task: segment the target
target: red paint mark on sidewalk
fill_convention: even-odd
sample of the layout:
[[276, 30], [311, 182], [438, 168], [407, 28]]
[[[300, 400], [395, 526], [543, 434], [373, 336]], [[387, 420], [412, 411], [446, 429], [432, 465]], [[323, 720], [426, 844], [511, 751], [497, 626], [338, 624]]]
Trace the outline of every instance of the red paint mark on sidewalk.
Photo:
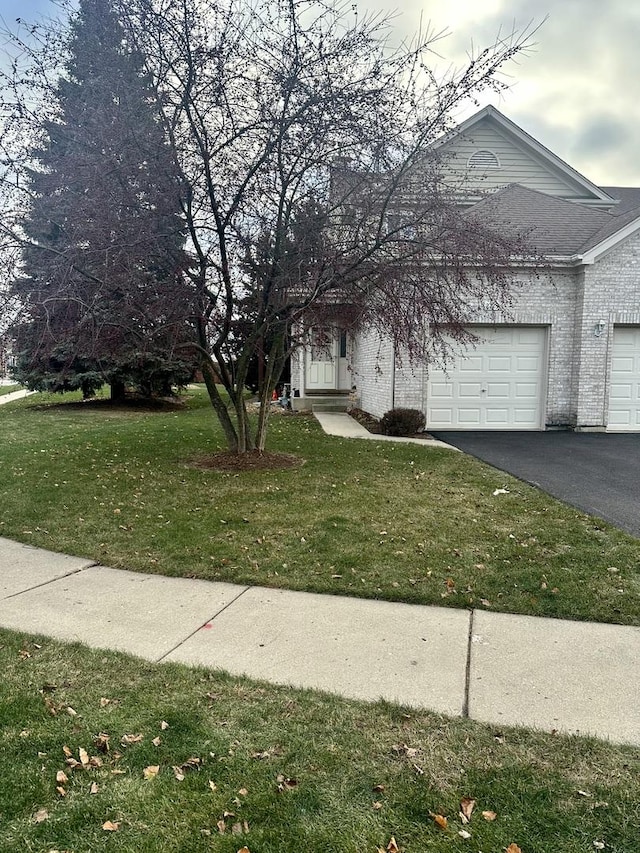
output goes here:
[[203, 626], [204, 629], [212, 629], [213, 627], [213, 625], [210, 621]]

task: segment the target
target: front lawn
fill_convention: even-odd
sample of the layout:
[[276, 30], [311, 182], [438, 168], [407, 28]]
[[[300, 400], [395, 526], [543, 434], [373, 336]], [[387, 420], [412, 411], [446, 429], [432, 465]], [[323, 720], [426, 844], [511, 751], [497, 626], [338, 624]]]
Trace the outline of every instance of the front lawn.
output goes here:
[[0, 849], [6, 853], [50, 851], [141, 853], [197, 853], [201, 851], [265, 853], [374, 853], [378, 851], [500, 853], [594, 853], [630, 853], [637, 848], [640, 793], [640, 750], [588, 739], [497, 728], [379, 703], [369, 705], [303, 691], [270, 686], [177, 665], [155, 665], [126, 656], [0, 631]]
[[196, 466], [199, 458], [223, 448], [222, 436], [202, 392], [193, 392], [185, 409], [151, 412], [112, 409], [107, 405], [60, 404], [60, 398], [35, 397], [0, 408], [2, 471], [0, 482], [0, 535], [140, 571], [458, 607], [483, 607], [503, 611], [640, 625], [640, 549], [638, 540], [461, 453], [421, 446], [327, 437], [310, 415], [273, 415], [269, 448], [299, 455], [306, 464], [286, 470], [221, 473]]
[[6, 385], [0, 384], [0, 397], [14, 392], [19, 390], [23, 387], [18, 384], [10, 384]]

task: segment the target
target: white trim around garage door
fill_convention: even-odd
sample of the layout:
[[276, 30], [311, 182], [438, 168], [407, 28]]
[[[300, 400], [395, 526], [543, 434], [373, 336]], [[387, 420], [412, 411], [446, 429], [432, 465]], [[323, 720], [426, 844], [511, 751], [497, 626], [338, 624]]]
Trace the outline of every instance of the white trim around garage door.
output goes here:
[[472, 331], [479, 341], [462, 352], [457, 344], [458, 353], [445, 370], [429, 369], [426, 406], [427, 429], [524, 430], [544, 429], [547, 373], [547, 328], [542, 326], [495, 325], [473, 327]]

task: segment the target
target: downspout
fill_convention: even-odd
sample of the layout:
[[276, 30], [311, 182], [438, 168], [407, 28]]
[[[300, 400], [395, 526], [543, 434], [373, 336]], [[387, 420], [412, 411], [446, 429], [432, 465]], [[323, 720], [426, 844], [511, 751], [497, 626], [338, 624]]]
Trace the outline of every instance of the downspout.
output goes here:
[[395, 345], [392, 343], [391, 373], [391, 409], [395, 409], [395, 397], [396, 375], [396, 354]]

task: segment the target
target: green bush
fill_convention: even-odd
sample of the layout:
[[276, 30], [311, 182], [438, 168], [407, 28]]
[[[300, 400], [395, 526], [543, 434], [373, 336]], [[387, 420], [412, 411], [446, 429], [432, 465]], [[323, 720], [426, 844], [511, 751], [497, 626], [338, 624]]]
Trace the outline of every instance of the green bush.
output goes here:
[[383, 416], [380, 422], [380, 429], [383, 435], [395, 436], [412, 435], [423, 430], [426, 422], [424, 413], [416, 409], [404, 408], [396, 408], [386, 412]]

